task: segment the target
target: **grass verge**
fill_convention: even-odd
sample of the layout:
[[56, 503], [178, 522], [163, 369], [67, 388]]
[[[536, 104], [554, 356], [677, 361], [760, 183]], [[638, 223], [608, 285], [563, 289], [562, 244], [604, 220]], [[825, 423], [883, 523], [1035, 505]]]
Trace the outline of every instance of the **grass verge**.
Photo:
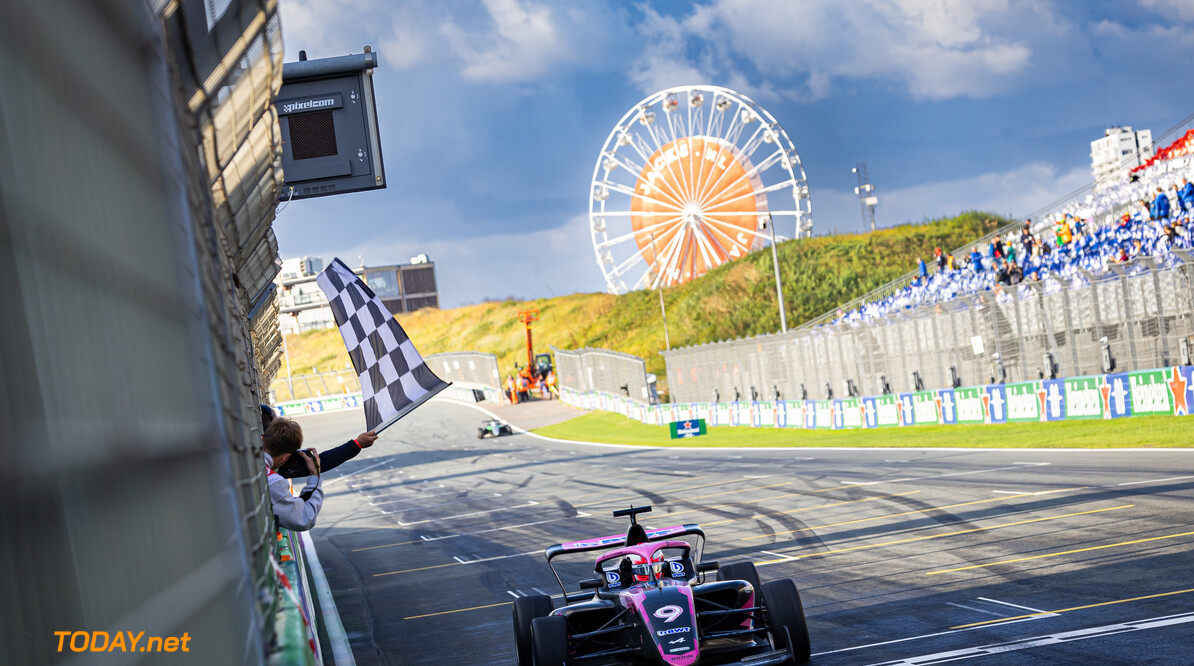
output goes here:
[[591, 412], [561, 423], [533, 430], [538, 434], [559, 439], [637, 445], [723, 447], [930, 447], [1011, 448], [1194, 448], [1194, 439], [1191, 435], [1194, 418], [1182, 416], [1152, 416], [1121, 419], [994, 425], [920, 426], [905, 428], [840, 431], [735, 427], [710, 428], [708, 434], [700, 437], [671, 440], [668, 427], [645, 425], [610, 412]]

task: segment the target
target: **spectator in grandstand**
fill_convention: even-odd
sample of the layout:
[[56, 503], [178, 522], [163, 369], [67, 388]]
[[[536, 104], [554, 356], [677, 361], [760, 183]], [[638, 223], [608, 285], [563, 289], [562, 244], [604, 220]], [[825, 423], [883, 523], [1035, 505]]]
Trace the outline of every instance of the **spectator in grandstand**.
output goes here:
[[937, 267], [937, 272], [940, 273], [944, 271], [947, 265], [947, 261], [940, 247], [934, 247], [934, 256]]
[[918, 258], [918, 276], [921, 278], [927, 278], [928, 275], [926, 263], [924, 262], [923, 258]]
[[1187, 178], [1182, 178], [1182, 185], [1179, 191], [1179, 197], [1183, 204], [1183, 210], [1191, 211], [1194, 210], [1194, 183], [1190, 183]]
[[1072, 240], [1072, 232], [1069, 226], [1068, 219], [1068, 215], [1057, 221], [1054, 229], [1056, 245], [1060, 249], [1068, 245]]
[[1026, 260], [1033, 255], [1034, 251], [1035, 239], [1031, 232], [1031, 220], [1026, 220], [1020, 239], [1024, 254], [1024, 260]]
[[1009, 284], [1016, 285], [1023, 281], [1023, 272], [1021, 267], [1017, 264], [1013, 262], [1009, 262], [1009, 266], [1008, 270], [1009, 276]]
[[[322, 471], [329, 471], [355, 457], [365, 448], [370, 448], [377, 439], [376, 432], [368, 431], [360, 434], [355, 438], [331, 449], [319, 453], [318, 467]], [[263, 434], [276, 417], [272, 408], [267, 405], [261, 405], [262, 430]], [[285, 470], [278, 470], [284, 478], [293, 478], [297, 476], [303, 476], [303, 467], [298, 465], [291, 465]]]
[[971, 269], [976, 273], [980, 273], [983, 271], [982, 256], [976, 246], [972, 246], [972, 251], [969, 256], [970, 264]]
[[1151, 214], [1153, 219], [1159, 220], [1168, 218], [1170, 213], [1170, 203], [1162, 188], [1158, 186], [1156, 189], [1156, 194], [1152, 206]]
[[997, 282], [1004, 285], [1010, 285], [1010, 274], [1008, 266], [1006, 262], [999, 260], [997, 264], [996, 279]]
[[[265, 465], [267, 469], [268, 483], [272, 509], [279, 527], [297, 531], [306, 531], [314, 527], [323, 501], [320, 472], [314, 449], [300, 450], [303, 440], [302, 430], [298, 423], [285, 417], [278, 417], [271, 422], [263, 437]], [[307, 483], [298, 496], [291, 495], [289, 482], [275, 471], [288, 461], [293, 456], [301, 457], [309, 473]]]

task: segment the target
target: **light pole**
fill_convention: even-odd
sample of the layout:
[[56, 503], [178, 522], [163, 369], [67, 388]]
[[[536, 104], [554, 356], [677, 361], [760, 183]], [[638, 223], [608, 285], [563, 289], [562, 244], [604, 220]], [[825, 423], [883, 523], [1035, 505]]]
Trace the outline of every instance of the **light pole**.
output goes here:
[[[670, 341], [666, 317], [666, 313], [662, 291], [663, 282], [661, 275], [658, 284], [658, 290], [663, 324], [665, 336], [665, 341], [666, 349], [670, 351]], [[659, 257], [656, 250], [654, 235], [652, 231], [650, 236], [653, 258], [653, 262], [658, 268], [659, 262]]]
[[771, 238], [771, 251], [773, 258], [773, 264], [776, 284], [777, 296], [779, 306], [781, 325], [781, 332], [786, 332], [787, 328], [786, 323], [786, 311], [783, 294], [777, 255], [776, 244], [776, 239], [772, 217], [769, 212], [767, 219], [767, 224], [770, 230]]
[[868, 225], [871, 232], [876, 230], [874, 211], [879, 199], [873, 195], [874, 188], [869, 179], [868, 166], [866, 162], [859, 162], [851, 171], [857, 175], [858, 184], [854, 191], [859, 198], [864, 228], [865, 230]]
[[284, 350], [284, 355], [286, 362], [286, 367], [288, 386], [290, 393], [290, 399], [294, 400], [293, 382], [285, 333], [282, 333], [282, 338]]

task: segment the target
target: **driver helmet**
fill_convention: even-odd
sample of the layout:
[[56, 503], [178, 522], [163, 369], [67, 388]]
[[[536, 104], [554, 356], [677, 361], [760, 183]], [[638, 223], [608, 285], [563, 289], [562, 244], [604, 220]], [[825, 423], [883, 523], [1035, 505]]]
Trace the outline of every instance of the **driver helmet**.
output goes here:
[[657, 550], [652, 555], [649, 561], [643, 556], [636, 554], [632, 554], [628, 556], [631, 563], [635, 581], [638, 582], [647, 582], [661, 579], [663, 575], [663, 564], [665, 559], [662, 550]]

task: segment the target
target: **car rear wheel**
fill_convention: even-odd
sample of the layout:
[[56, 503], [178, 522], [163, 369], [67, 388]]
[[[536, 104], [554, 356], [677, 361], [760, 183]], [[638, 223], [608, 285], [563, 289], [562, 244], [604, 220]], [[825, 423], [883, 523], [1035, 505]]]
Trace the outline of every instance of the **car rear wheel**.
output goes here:
[[532, 621], [532, 637], [534, 661], [534, 666], [565, 666], [569, 663], [568, 654], [568, 639], [566, 618], [558, 616], [539, 617]]
[[545, 595], [532, 595], [516, 599], [513, 604], [513, 619], [516, 642], [517, 659], [519, 666], [534, 666], [531, 629], [531, 624], [534, 619], [548, 616], [553, 608], [551, 598]]
[[760, 607], [765, 605], [763, 588], [755, 565], [750, 562], [739, 562], [721, 566], [718, 570], [717, 577], [718, 581], [744, 580], [753, 586], [755, 595], [754, 606]]
[[791, 649], [797, 663], [805, 663], [810, 659], [811, 649], [806, 620], [798, 590], [794, 582], [788, 578], [769, 582], [763, 586], [769, 623], [768, 629], [772, 639], [773, 646], [778, 649]]

